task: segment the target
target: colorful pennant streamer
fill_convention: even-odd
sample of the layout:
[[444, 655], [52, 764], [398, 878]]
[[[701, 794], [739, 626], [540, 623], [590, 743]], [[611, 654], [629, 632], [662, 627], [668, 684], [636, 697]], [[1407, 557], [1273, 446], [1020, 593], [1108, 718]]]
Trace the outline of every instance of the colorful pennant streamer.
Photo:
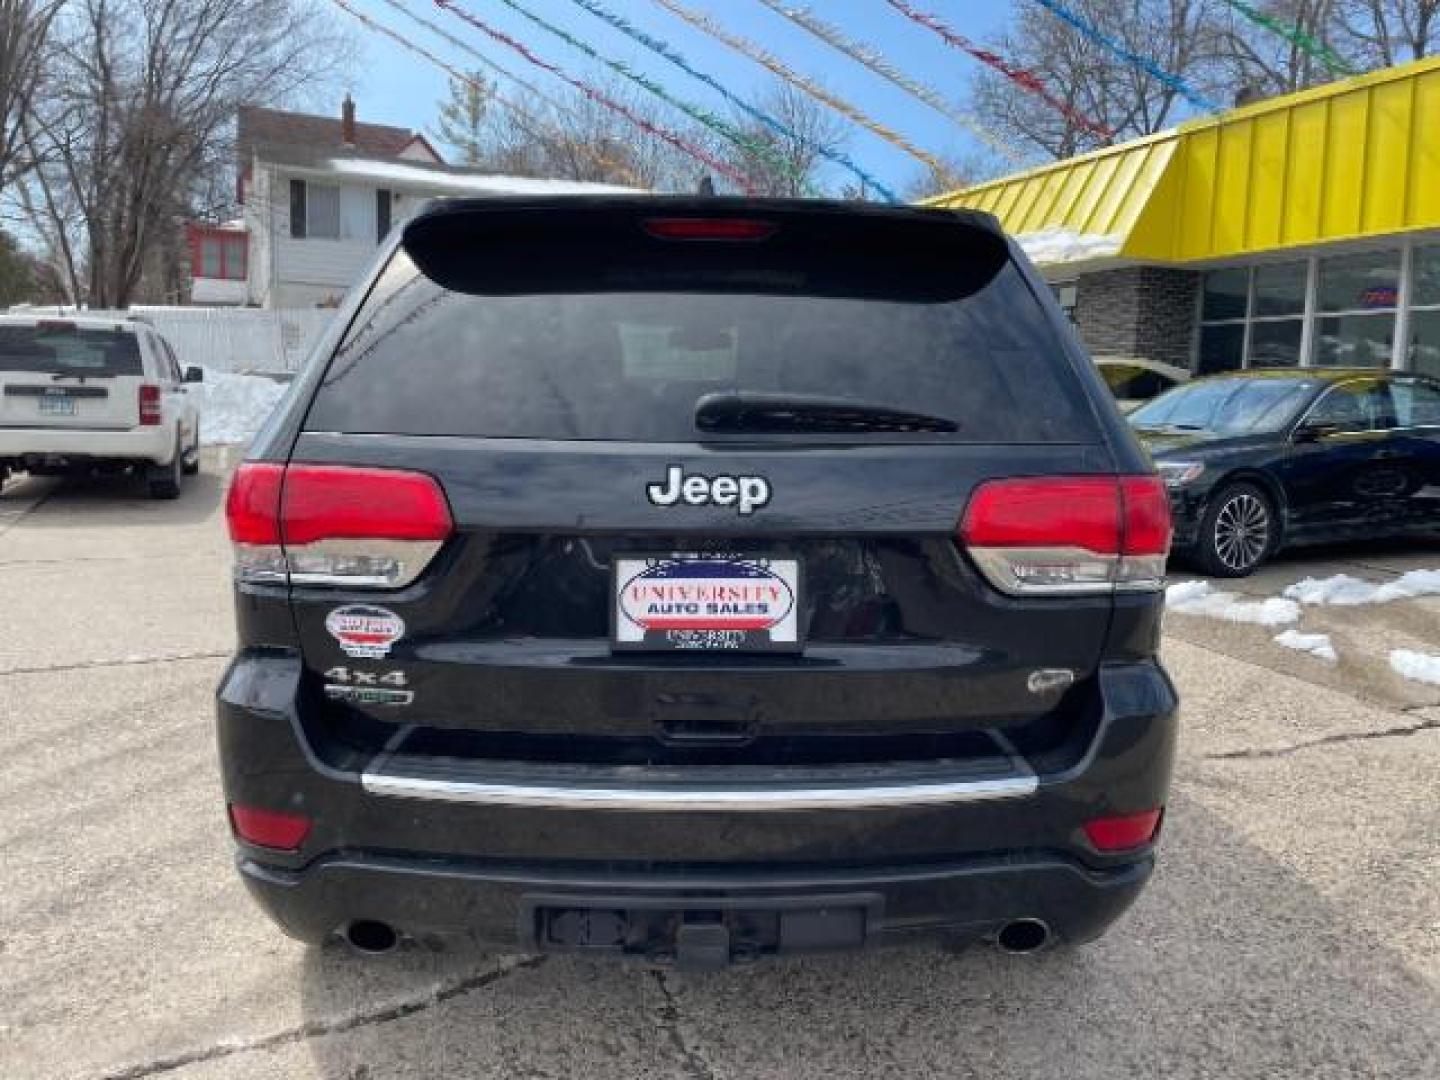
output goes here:
[[670, 62], [690, 76], [711, 87], [729, 102], [780, 135], [810, 149], [830, 161], [846, 169], [866, 186], [873, 189], [889, 202], [898, 202], [899, 198], [879, 180], [867, 172], [844, 153], [806, 139], [784, 123], [754, 106], [735, 94], [718, 79], [692, 66], [680, 52], [662, 40], [649, 34], [595, 0], [571, 0], [577, 5]]
[[837, 112], [920, 161], [937, 174], [944, 174], [947, 166], [939, 159], [872, 118], [857, 107], [846, 102], [809, 79], [787, 67], [777, 58], [754, 43], [727, 31], [706, 15], [689, 8], [675, 0], [655, 0], [655, 2], [681, 19], [764, 67]]
[[1211, 101], [1195, 90], [1181, 77], [1165, 70], [1152, 59], [1137, 53], [1105, 33], [1084, 17], [1070, 10], [1056, 0], [1034, 0], [1084, 36], [1148, 75], [1203, 111], [1220, 111], [1223, 107]]
[[754, 194], [753, 184], [745, 175], [678, 134], [641, 116], [584, 81], [568, 74], [559, 66], [540, 58], [521, 42], [486, 23], [451, 0], [435, 0], [436, 5], [516, 52], [530, 63], [558, 77], [589, 99], [627, 119], [639, 129], [675, 147], [735, 183], [748, 194]]
[[1288, 24], [1257, 9], [1243, 0], [1225, 0], [1226, 4], [1254, 23], [1284, 38], [1306, 53], [1319, 60], [1331, 74], [1351, 76], [1358, 73], [1356, 69], [1341, 58], [1330, 46], [1301, 30], [1298, 25]]
[[794, 165], [780, 156], [770, 145], [749, 138], [719, 117], [704, 109], [674, 96], [659, 84], [634, 70], [626, 63], [603, 56], [588, 44], [530, 11], [516, 0], [498, 0], [526, 19], [629, 80], [740, 148], [747, 153], [757, 157], [773, 168], [786, 174], [812, 196], [818, 194]]
[[904, 73], [877, 51], [847, 37], [842, 31], [816, 17], [810, 9], [793, 7], [775, 0], [758, 0], [761, 4], [804, 29], [811, 34], [929, 106], [967, 131], [978, 140], [1017, 167], [1026, 165], [1026, 157], [980, 123], [976, 117], [953, 107], [939, 90]]
[[1037, 74], [1027, 69], [1015, 66], [993, 51], [978, 46], [953, 30], [935, 15], [918, 10], [904, 0], [886, 0], [891, 6], [914, 22], [934, 32], [952, 47], [964, 52], [1002, 74], [1008, 79], [1044, 101], [1078, 127], [1106, 140], [1114, 139], [1115, 132], [1108, 126], [1085, 115], [1052, 93]]
[[[391, 29], [371, 19], [342, 0], [331, 0], [335, 5], [356, 19], [373, 32], [388, 38], [446, 73], [452, 78], [484, 92], [488, 89], [467, 74]], [[542, 120], [497, 93], [492, 100], [512, 114], [521, 130], [539, 143], [551, 137], [537, 129], [545, 126]], [[608, 157], [591, 147], [581, 145], [580, 149], [605, 171], [638, 187], [646, 186], [627, 166]], [[502, 74], [563, 110], [563, 106], [529, 86], [483, 56], [466, 48], [474, 55]], [[447, 34], [402, 7], [393, 0], [384, 0], [387, 4], [452, 41]]]

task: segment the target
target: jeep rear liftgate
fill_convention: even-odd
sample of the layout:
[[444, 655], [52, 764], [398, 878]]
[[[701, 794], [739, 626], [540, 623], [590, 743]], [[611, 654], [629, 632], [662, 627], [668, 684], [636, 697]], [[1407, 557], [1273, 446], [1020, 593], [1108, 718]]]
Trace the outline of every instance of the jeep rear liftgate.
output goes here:
[[1173, 744], [1173, 692], [1153, 661], [1168, 523], [1164, 495], [1046, 296], [988, 219], [904, 208], [640, 198], [458, 203], [417, 217], [235, 480], [230, 499], [245, 649], [221, 696], [226, 762], [246, 756], [250, 717], [293, 717], [263, 770], [226, 769], [254, 890], [302, 938], [357, 920], [401, 927], [421, 862], [427, 919], [537, 946], [670, 955], [698, 967], [778, 951], [853, 946], [942, 927], [990, 934], [1015, 923], [1014, 941], [1091, 936], [1130, 901], [1146, 875]]

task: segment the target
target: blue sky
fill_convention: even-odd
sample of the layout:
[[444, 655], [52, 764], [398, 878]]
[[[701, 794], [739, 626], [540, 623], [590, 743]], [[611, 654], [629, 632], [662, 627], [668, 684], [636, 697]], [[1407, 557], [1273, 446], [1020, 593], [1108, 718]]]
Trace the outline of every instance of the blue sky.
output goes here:
[[[805, 74], [929, 152], [974, 158], [982, 149], [954, 123], [754, 0], [683, 0], [735, 32], [761, 45], [792, 69]], [[879, 51], [896, 66], [939, 89], [963, 106], [977, 62], [879, 0], [810, 0], [811, 11], [849, 36]], [[429, 131], [446, 90], [447, 75], [333, 7], [335, 17], [357, 34], [362, 49], [351, 83], [360, 119]], [[726, 116], [730, 114], [723, 97], [569, 0], [517, 0], [541, 17], [584, 39], [600, 54], [625, 61], [675, 95]], [[693, 64], [748, 99], [774, 80], [763, 68], [677, 18], [651, 0], [602, 0], [605, 7], [675, 47]], [[498, 0], [462, 0], [470, 11], [576, 76], [596, 83], [613, 74], [568, 44], [531, 23]], [[565, 84], [427, 0], [394, 0], [429, 19], [505, 67], [553, 92], [567, 91]], [[1014, 4], [1005, 0], [912, 0], [912, 6], [940, 15], [951, 28], [980, 41], [1004, 25]], [[853, 124], [847, 153], [881, 181], [899, 188], [923, 171], [919, 161]], [[347, 0], [352, 6], [465, 71], [478, 66], [472, 58], [398, 13], [383, 0]], [[681, 123], [685, 116], [662, 105], [662, 115]]]

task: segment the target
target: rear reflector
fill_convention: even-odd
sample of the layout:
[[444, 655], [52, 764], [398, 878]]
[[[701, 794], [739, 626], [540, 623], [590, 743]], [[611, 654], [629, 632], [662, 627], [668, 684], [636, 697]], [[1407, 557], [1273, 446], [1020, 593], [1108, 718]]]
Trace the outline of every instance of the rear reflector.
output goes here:
[[161, 389], [158, 385], [148, 384], [141, 384], [138, 389], [139, 424], [143, 426], [159, 426], [162, 421], [162, 412]]
[[227, 500], [227, 518], [236, 550], [237, 576], [245, 581], [394, 589], [414, 581], [453, 532], [453, 520], [440, 484], [428, 475], [398, 470], [300, 464], [287, 467], [268, 463], [243, 463], [237, 472]]
[[1163, 815], [1163, 807], [1134, 814], [1097, 818], [1085, 823], [1083, 827], [1089, 841], [1097, 851], [1111, 853], [1140, 848], [1152, 842], [1158, 832]]
[[1161, 588], [1170, 538], [1169, 506], [1160, 478], [1149, 476], [1111, 477], [1107, 476], [1018, 478], [988, 481], [975, 490], [960, 525], [960, 540], [992, 585], [1010, 595], [1100, 594], [1115, 590], [1152, 591]]
[[732, 218], [656, 218], [646, 220], [642, 226], [648, 234], [659, 239], [674, 240], [745, 241], [759, 241], [770, 238], [779, 228], [774, 222], [760, 220]]
[[276, 850], [293, 851], [298, 849], [310, 832], [312, 820], [307, 816], [233, 804], [229, 808], [230, 819], [235, 834], [247, 843]]

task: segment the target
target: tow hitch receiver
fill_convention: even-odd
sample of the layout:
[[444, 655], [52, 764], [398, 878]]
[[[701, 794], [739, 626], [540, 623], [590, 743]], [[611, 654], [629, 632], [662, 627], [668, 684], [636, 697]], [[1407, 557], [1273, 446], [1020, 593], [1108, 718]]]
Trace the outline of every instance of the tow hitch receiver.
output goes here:
[[524, 904], [528, 934], [541, 951], [610, 951], [697, 971], [718, 970], [732, 963], [780, 953], [861, 948], [880, 909], [880, 898], [871, 894], [829, 897], [708, 898], [698, 903], [693, 899], [608, 898], [577, 902], [577, 898], [531, 897]]

